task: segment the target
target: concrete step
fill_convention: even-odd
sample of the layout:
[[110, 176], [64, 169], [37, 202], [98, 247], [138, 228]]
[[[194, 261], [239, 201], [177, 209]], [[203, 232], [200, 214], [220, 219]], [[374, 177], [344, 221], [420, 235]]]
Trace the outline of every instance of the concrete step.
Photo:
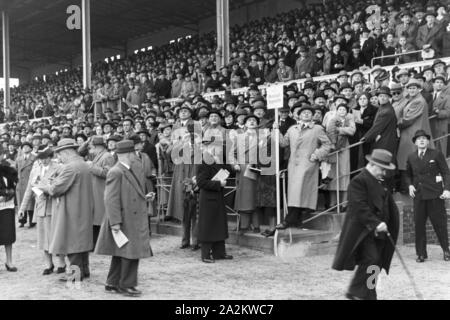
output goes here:
[[[318, 255], [334, 253], [337, 242], [332, 240], [336, 237], [337, 232], [333, 230], [310, 230], [292, 228], [279, 231], [278, 236], [278, 251], [285, 257], [292, 257]], [[248, 233], [241, 234], [236, 231], [236, 223], [229, 222], [229, 237], [225, 242], [229, 244], [236, 245], [260, 251], [270, 254], [274, 254], [274, 238], [262, 236], [261, 234], [248, 232]], [[182, 235], [182, 229], [181, 224], [170, 222], [157, 222], [155, 218], [151, 225], [153, 233], [180, 236]], [[261, 230], [265, 230], [269, 226], [261, 226]]]

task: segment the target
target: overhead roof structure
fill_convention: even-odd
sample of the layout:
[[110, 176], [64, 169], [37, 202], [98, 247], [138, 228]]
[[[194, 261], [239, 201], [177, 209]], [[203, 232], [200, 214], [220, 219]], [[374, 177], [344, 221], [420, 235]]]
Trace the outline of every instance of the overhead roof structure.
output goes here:
[[[36, 66], [53, 63], [67, 62], [81, 53], [82, 39], [81, 30], [69, 30], [66, 25], [66, 21], [69, 16], [66, 11], [70, 5], [81, 5], [80, 1], [66, 0], [2, 0], [0, 4], [0, 11], [6, 8], [9, 14], [10, 28], [10, 48], [11, 64], [24, 68], [32, 68]], [[172, 27], [182, 27], [189, 28], [197, 24], [199, 20], [216, 15], [216, 0], [210, 0], [111, 0], [91, 0], [91, 46], [93, 50], [100, 48], [123, 48], [127, 40], [146, 34]], [[241, 7], [260, 0], [230, 0], [230, 10]]]

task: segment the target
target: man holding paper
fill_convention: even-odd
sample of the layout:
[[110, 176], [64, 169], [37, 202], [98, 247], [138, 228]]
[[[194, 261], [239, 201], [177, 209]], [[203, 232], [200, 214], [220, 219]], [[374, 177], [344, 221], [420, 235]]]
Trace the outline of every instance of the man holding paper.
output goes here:
[[143, 293], [136, 289], [139, 259], [146, 258], [152, 256], [152, 251], [150, 246], [149, 229], [147, 214], [146, 199], [151, 197], [144, 194], [144, 183], [142, 175], [136, 175], [131, 168], [135, 150], [133, 140], [124, 140], [117, 143], [116, 150], [119, 162], [107, 172], [105, 194], [105, 217], [103, 221], [95, 250], [97, 254], [112, 256], [110, 268], [106, 282], [105, 291], [113, 293], [121, 293], [127, 296], [138, 296]]

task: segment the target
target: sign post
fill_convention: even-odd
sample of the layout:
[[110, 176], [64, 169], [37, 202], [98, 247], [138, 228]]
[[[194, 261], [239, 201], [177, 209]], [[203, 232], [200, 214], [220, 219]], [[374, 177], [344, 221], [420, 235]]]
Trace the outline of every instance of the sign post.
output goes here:
[[[278, 109], [283, 107], [284, 98], [283, 95], [283, 85], [275, 85], [267, 88], [267, 109], [275, 109], [275, 116], [274, 123], [279, 124], [279, 114]], [[271, 150], [271, 154], [275, 153], [276, 180], [276, 209], [277, 215], [276, 224], [281, 223], [280, 192], [281, 192], [280, 183], [280, 172], [279, 145], [279, 133], [278, 129], [273, 131], [275, 135], [275, 150]], [[275, 256], [278, 256], [278, 230], [276, 230], [274, 237], [274, 250]]]

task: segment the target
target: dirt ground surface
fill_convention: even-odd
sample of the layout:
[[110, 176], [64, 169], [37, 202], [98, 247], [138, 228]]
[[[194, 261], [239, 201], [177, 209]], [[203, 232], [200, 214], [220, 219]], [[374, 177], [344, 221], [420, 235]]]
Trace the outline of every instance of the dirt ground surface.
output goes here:
[[[179, 249], [180, 239], [174, 236], [153, 235], [151, 242], [154, 253], [153, 257], [141, 261], [139, 268], [139, 289], [143, 291], [142, 299], [172, 300], [185, 299], [234, 299], [238, 300], [253, 299], [344, 299], [344, 294], [353, 272], [338, 272], [331, 269], [333, 255], [283, 259], [256, 251], [234, 246], [227, 246], [228, 253], [234, 256], [233, 260], [219, 261], [214, 264], [205, 264], [200, 261], [200, 253]], [[59, 275], [42, 276], [42, 272], [45, 267], [42, 254], [36, 247], [36, 229], [17, 229], [17, 240], [13, 248], [14, 261], [19, 270], [17, 273], [8, 273], [4, 267], [4, 249], [0, 249], [0, 299], [79, 299], [83, 300], [114, 299], [130, 299], [120, 295], [104, 293], [104, 283], [109, 267], [110, 257], [91, 254], [91, 278], [81, 283], [80, 287], [68, 287], [63, 283], [58, 281]], [[405, 261], [425, 299], [450, 299], [450, 263], [443, 261], [441, 248], [429, 245], [429, 260], [421, 264], [415, 262], [414, 247], [404, 246], [399, 249]], [[378, 284], [378, 299], [416, 299], [412, 286], [397, 257], [395, 255], [389, 277], [383, 271]]]

